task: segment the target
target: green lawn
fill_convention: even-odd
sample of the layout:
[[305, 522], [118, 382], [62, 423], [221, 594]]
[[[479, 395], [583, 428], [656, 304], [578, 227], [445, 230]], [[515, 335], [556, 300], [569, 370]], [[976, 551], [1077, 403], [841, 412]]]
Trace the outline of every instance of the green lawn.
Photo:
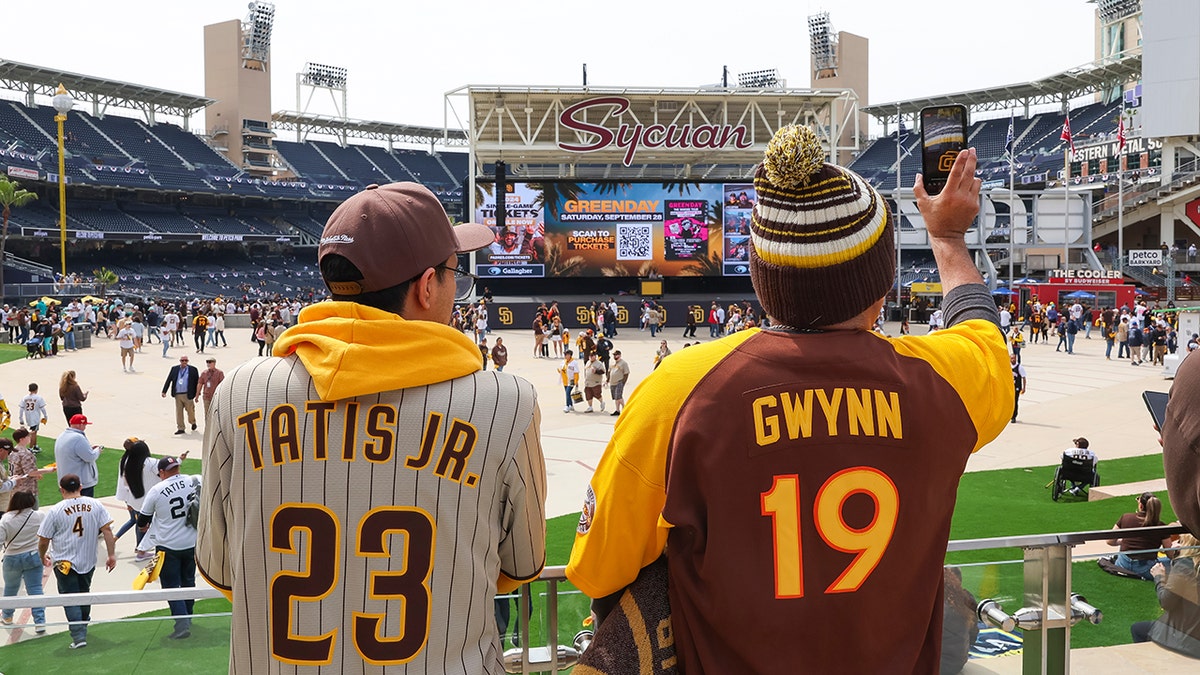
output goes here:
[[0, 364], [6, 363], [25, 358], [27, 351], [23, 345], [6, 344], [0, 344]]
[[[170, 621], [101, 625], [89, 632], [89, 648], [78, 653], [67, 650], [65, 636], [34, 640], [3, 648], [3, 671], [9, 675], [42, 672], [48, 655], [71, 659], [91, 672], [104, 673], [159, 672], [187, 673], [226, 672], [229, 618], [199, 619], [192, 639], [179, 644], [165, 639], [170, 630]], [[950, 538], [958, 540], [1010, 535], [1110, 529], [1122, 513], [1132, 510], [1132, 498], [1117, 498], [1095, 502], [1077, 501], [1052, 502], [1047, 484], [1053, 476], [1054, 466], [970, 473], [962, 477]], [[1090, 560], [1073, 564], [1073, 588], [1105, 613], [1101, 625], [1079, 624], [1072, 630], [1072, 645], [1077, 648], [1129, 643], [1129, 624], [1156, 617], [1159, 612], [1152, 584], [1106, 575]], [[1022, 570], [1020, 562], [1023, 553], [1017, 548], [985, 551], [948, 554], [947, 563], [961, 565], [966, 588], [979, 598], [995, 597], [1012, 613], [1022, 605]], [[1102, 461], [1100, 469], [1103, 482], [1110, 485], [1163, 477], [1161, 455]], [[561, 585], [558, 628], [559, 644], [570, 644], [588, 613], [588, 601], [568, 584]], [[547, 522], [547, 560], [550, 565], [566, 565], [579, 514], [569, 514]], [[101, 482], [97, 494], [112, 494], [120, 451], [106, 451], [100, 460]], [[535, 644], [544, 644], [545, 601], [539, 597], [535, 602], [531, 624]], [[198, 612], [228, 611], [229, 605], [223, 599], [198, 603]], [[192, 459], [185, 463], [185, 473], [199, 473], [199, 463]], [[1164, 521], [1174, 520], [1164, 493], [1159, 494], [1165, 505]], [[41, 463], [51, 462], [52, 452], [46, 449], [40, 458]], [[543, 595], [546, 585], [535, 584], [535, 592]], [[61, 617], [61, 609], [51, 609], [51, 618]], [[44, 497], [49, 486], [49, 477], [42, 487]]]
[[[169, 673], [173, 675], [185, 675], [228, 672], [230, 618], [226, 616], [198, 618], [194, 620], [190, 638], [178, 641], [167, 639], [174, 627], [170, 620], [145, 621], [92, 625], [89, 630], [86, 649], [69, 650], [70, 639], [64, 632], [3, 647], [0, 665], [7, 675], [21, 675], [51, 672], [83, 672], [95, 674]], [[196, 614], [230, 612], [230, 603], [223, 599], [198, 600], [194, 610]], [[61, 608], [48, 608], [48, 621], [64, 621]], [[169, 611], [165, 608], [138, 616], [169, 616]]]
[[[115, 496], [120, 460], [123, 454], [123, 448], [106, 448], [97, 460], [98, 480], [94, 495], [98, 498]], [[43, 506], [55, 504], [61, 500], [57, 474], [48, 474], [39, 481], [38, 490], [39, 504]], [[38, 466], [41, 467], [54, 462], [55, 438], [42, 435], [37, 439], [41, 452], [36, 455]], [[199, 475], [201, 471], [201, 462], [195, 458], [182, 461], [181, 473]], [[124, 521], [121, 513], [111, 513], [118, 528]], [[11, 439], [11, 429], [3, 432], [3, 436]]]

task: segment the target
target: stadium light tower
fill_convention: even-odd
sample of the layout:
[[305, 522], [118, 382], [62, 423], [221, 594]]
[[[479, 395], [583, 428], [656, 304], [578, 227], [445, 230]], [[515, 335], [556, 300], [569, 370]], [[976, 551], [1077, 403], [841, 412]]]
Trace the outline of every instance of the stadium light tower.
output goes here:
[[[296, 110], [301, 113], [307, 113], [318, 88], [329, 91], [336, 114], [342, 120], [348, 119], [347, 91], [348, 87], [348, 73], [347, 68], [309, 62], [305, 62], [304, 70], [296, 74]], [[305, 86], [309, 88], [309, 95], [302, 107], [302, 92]], [[302, 142], [302, 130], [297, 127], [297, 142]], [[344, 146], [346, 142], [344, 129], [340, 138]], [[340, 106], [338, 98], [340, 92]]]
[[1098, 12], [1101, 22], [1105, 24], [1118, 21], [1141, 12], [1142, 0], [1095, 0], [1098, 7]]
[[822, 12], [808, 17], [811, 53], [813, 58], [814, 80], [826, 77], [836, 77], [838, 65], [837, 52], [838, 38], [830, 20], [828, 12]]
[[64, 123], [67, 118], [67, 114], [73, 107], [75, 101], [60, 82], [55, 95], [52, 99], [52, 105], [58, 114], [54, 118], [57, 124], [58, 168], [59, 201], [60, 213], [60, 235], [61, 273], [64, 278], [66, 277], [66, 221]]
[[275, 8], [273, 4], [268, 2], [253, 1], [248, 4], [248, 14], [242, 24], [243, 38], [242, 58], [244, 67], [254, 65], [259, 70], [265, 70], [269, 59], [270, 48]]
[[743, 72], [738, 75], [738, 86], [741, 88], [747, 88], [768, 89], [782, 86], [777, 69], [763, 69], [761, 70]]

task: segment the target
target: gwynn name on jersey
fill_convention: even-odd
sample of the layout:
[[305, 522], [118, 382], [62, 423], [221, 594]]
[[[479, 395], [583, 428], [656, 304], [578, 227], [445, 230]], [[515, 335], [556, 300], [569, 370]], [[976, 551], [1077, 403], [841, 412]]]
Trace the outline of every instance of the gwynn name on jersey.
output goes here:
[[836, 388], [803, 389], [765, 394], [760, 391], [747, 394], [757, 444], [761, 447], [777, 443], [785, 437], [789, 440], [829, 437], [836, 437], [840, 435], [878, 437], [903, 438], [900, 397], [898, 392], [879, 389]]
[[[304, 403], [305, 424], [310, 424], [312, 461], [339, 460], [345, 462], [387, 463], [398, 460], [396, 450], [398, 411], [396, 407], [384, 404], [365, 405], [353, 400], [331, 401], [311, 400]], [[471, 423], [457, 418], [446, 421], [444, 414], [430, 410], [425, 420], [417, 454], [404, 456], [402, 460], [407, 468], [417, 471], [432, 467], [436, 476], [474, 488], [480, 476], [466, 471], [468, 461], [476, 446], [479, 431]], [[237, 418], [237, 424], [244, 435], [246, 448], [255, 471], [262, 470], [268, 460], [275, 466], [306, 460], [300, 440], [301, 412], [296, 405], [285, 403], [273, 407], [265, 414], [262, 408], [244, 413]], [[268, 448], [259, 441], [265, 429]], [[339, 426], [342, 432], [333, 435], [330, 430]], [[442, 443], [438, 442], [444, 425], [446, 429]], [[335, 418], [340, 424], [330, 424]]]

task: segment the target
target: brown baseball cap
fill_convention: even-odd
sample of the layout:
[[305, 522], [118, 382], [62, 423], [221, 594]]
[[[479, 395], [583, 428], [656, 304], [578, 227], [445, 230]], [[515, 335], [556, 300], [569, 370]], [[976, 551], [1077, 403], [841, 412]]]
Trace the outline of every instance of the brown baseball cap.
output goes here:
[[441, 204], [430, 190], [413, 182], [400, 182], [381, 186], [373, 184], [340, 204], [325, 224], [318, 250], [318, 263], [328, 254], [342, 255], [363, 273], [363, 279], [356, 281], [325, 282], [336, 295], [354, 295], [386, 289], [412, 279], [431, 267], [444, 263], [451, 254], [470, 252], [487, 246], [494, 241], [494, 234], [486, 226], [470, 223], [452, 226]]

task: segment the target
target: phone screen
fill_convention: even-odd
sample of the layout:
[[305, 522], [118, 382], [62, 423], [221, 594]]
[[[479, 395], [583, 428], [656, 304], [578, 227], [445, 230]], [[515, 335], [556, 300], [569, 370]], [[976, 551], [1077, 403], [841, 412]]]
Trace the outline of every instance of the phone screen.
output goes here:
[[1142, 397], [1153, 419], [1157, 429], [1161, 432], [1166, 414], [1167, 403], [1169, 396], [1167, 393], [1152, 391], [1144, 391]]
[[966, 147], [967, 131], [967, 111], [961, 104], [926, 108], [921, 111], [922, 179], [924, 187], [929, 194], [938, 194], [943, 189], [956, 157]]

